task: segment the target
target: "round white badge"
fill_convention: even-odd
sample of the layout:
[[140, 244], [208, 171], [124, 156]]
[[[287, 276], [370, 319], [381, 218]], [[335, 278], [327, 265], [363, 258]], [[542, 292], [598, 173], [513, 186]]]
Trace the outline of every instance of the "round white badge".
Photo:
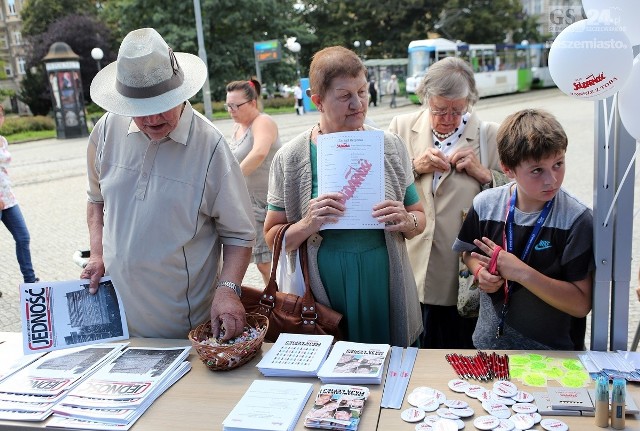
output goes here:
[[548, 431], [567, 431], [569, 428], [567, 424], [559, 420], [555, 419], [548, 418], [541, 421], [540, 424], [542, 428]]
[[494, 431], [511, 431], [516, 427], [510, 419], [501, 419], [500, 422], [499, 426], [494, 429]]
[[458, 426], [455, 420], [447, 419], [448, 418], [443, 418], [433, 424], [432, 426], [432, 430], [435, 431], [458, 431]]
[[448, 382], [448, 387], [453, 391], [459, 393], [464, 393], [469, 384], [467, 381], [460, 379], [453, 379]]
[[482, 405], [486, 412], [500, 419], [506, 419], [511, 416], [511, 412], [508, 406], [504, 404], [493, 401], [486, 401], [482, 403]]
[[424, 420], [424, 424], [425, 423], [429, 424], [429, 426], [433, 426], [434, 423], [441, 419], [438, 415], [432, 414], [434, 415], [429, 415], [425, 416]]
[[515, 413], [522, 413], [531, 414], [537, 412], [537, 407], [535, 404], [529, 403], [516, 403], [511, 407]]
[[480, 430], [491, 430], [499, 426], [501, 420], [493, 416], [486, 415], [482, 416], [476, 418], [473, 423], [476, 428]]
[[508, 406], [512, 406], [517, 402], [512, 399], [514, 398], [500, 396], [491, 391], [492, 396], [492, 400], [495, 401], [502, 403]]
[[429, 395], [425, 393], [421, 392], [411, 392], [407, 397], [407, 402], [411, 405], [415, 407], [419, 406], [419, 405], [427, 403], [430, 399], [431, 400], [436, 398], [432, 395]]
[[473, 416], [474, 415], [474, 411], [473, 409], [469, 407], [464, 407], [466, 408], [449, 408], [449, 411], [455, 415], [460, 418], [464, 417], [464, 418]]
[[436, 411], [436, 414], [442, 418], [453, 420], [455, 420], [459, 418], [460, 417], [456, 415], [449, 410], [451, 409], [445, 408], [441, 408]]
[[509, 381], [502, 380], [494, 383], [493, 388], [494, 393], [501, 396], [506, 397], [513, 397], [518, 391], [517, 386], [513, 383]]
[[491, 391], [485, 390], [485, 391], [479, 394], [477, 398], [478, 400], [482, 402], [487, 401], [495, 401], [498, 396], [496, 395]]
[[444, 405], [450, 408], [457, 408], [455, 409], [465, 408], [469, 406], [469, 405], [466, 401], [454, 399], [449, 399], [445, 400]]
[[439, 402], [435, 397], [431, 397], [425, 402], [421, 404], [416, 405], [416, 407], [426, 412], [433, 412], [437, 410], [440, 406]]
[[425, 413], [424, 411], [414, 407], [405, 410], [401, 413], [401, 417], [403, 421], [410, 422], [417, 422], [422, 421], [425, 417]]
[[534, 401], [534, 398], [532, 394], [528, 392], [524, 391], [518, 391], [512, 398], [515, 402], [524, 403], [530, 403]]
[[527, 430], [533, 427], [535, 424], [533, 417], [527, 414], [515, 414], [509, 418], [513, 423], [516, 429], [521, 430]]
[[432, 429], [431, 425], [424, 422], [421, 422], [415, 425], [415, 431], [432, 431], [433, 427]]
[[472, 398], [478, 398], [482, 393], [486, 391], [486, 389], [481, 386], [477, 385], [470, 384], [466, 389], [465, 392], [466, 395]]
[[535, 412], [530, 414], [533, 418], [534, 419], [534, 423], [536, 424], [540, 423], [541, 419], [542, 419], [541, 415], [537, 412]]

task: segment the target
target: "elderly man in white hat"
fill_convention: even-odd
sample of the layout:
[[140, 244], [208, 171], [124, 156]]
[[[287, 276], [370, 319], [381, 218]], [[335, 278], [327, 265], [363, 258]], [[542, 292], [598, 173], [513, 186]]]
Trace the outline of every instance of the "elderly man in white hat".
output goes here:
[[91, 84], [91, 99], [107, 111], [92, 131], [88, 147], [88, 202], [87, 213], [91, 252], [90, 261], [80, 276], [91, 279], [90, 291], [95, 294], [101, 276], [107, 273], [121, 294], [131, 336], [185, 339], [190, 329], [211, 318], [215, 336], [223, 324], [227, 340], [243, 331], [246, 313], [239, 299], [241, 293], [240, 284], [248, 266], [255, 235], [250, 200], [242, 173], [221, 132], [192, 108], [188, 100], [200, 90], [207, 75], [206, 65], [194, 54], [174, 53], [155, 29], [145, 28], [132, 31], [122, 41], [117, 60], [100, 71]]

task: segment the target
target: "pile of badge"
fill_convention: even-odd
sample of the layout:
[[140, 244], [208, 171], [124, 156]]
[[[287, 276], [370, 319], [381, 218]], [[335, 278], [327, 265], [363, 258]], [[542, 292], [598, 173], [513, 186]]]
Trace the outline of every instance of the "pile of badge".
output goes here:
[[[564, 422], [550, 418], [542, 420], [541, 416], [537, 411], [533, 395], [524, 391], [519, 391], [515, 384], [509, 381], [495, 381], [492, 390], [487, 390], [483, 387], [460, 379], [453, 379], [447, 384], [453, 392], [466, 394], [468, 397], [478, 399], [488, 415], [478, 416], [473, 421], [473, 425], [480, 430], [510, 431], [515, 430], [527, 430], [532, 428], [538, 423], [547, 431], [567, 431], [568, 427]], [[464, 428], [466, 423], [461, 419], [470, 417], [475, 414], [474, 410], [466, 401], [458, 399], [447, 399], [445, 394], [439, 390], [427, 387], [417, 387], [407, 397], [407, 402], [413, 406], [401, 412], [401, 417], [404, 421], [417, 423], [415, 427], [416, 431], [427, 430], [432, 431], [456, 431]]]

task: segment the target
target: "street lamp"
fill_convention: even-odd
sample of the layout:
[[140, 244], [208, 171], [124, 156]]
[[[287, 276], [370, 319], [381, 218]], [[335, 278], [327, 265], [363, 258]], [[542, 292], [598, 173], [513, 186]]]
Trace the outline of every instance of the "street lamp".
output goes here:
[[296, 37], [292, 37], [287, 39], [286, 47], [293, 53], [295, 54], [296, 64], [296, 70], [298, 79], [300, 79], [299, 56], [298, 58], [299, 53], [301, 50], [301, 44], [296, 41]]
[[[361, 47], [361, 43], [359, 40], [355, 40], [353, 43], [354, 47], [356, 48], [356, 52], [358, 52], [360, 47]], [[368, 38], [364, 43], [365, 47], [367, 48], [371, 47], [372, 43], [370, 39], [369, 41]], [[366, 58], [366, 54], [364, 55], [360, 55]]]
[[96, 61], [97, 65], [97, 70], [100, 71], [101, 69], [101, 65], [100, 60], [102, 60], [104, 56], [103, 50], [101, 48], [97, 47], [92, 49], [91, 53], [91, 57]]

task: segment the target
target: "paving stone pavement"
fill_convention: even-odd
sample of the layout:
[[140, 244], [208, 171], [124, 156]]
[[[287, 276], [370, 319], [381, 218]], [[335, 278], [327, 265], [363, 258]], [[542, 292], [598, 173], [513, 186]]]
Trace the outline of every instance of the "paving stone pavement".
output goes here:
[[[10, 171], [14, 189], [31, 234], [31, 247], [36, 274], [43, 280], [63, 280], [79, 278], [80, 269], [72, 260], [73, 252], [88, 247], [88, 236], [86, 224], [86, 163], [85, 158], [86, 138], [60, 140], [53, 139], [10, 145], [13, 161]], [[544, 108], [556, 115], [565, 128], [569, 137], [565, 187], [589, 205], [593, 203], [593, 103], [574, 100], [553, 89], [529, 93], [482, 99], [476, 109], [483, 120], [500, 122], [508, 114], [519, 109], [534, 107]], [[5, 228], [0, 228], [0, 290], [4, 293], [0, 300], [0, 331], [21, 331], [18, 308], [18, 288], [21, 278], [16, 260], [13, 240]], [[640, 217], [635, 217], [633, 229], [633, 259], [631, 263], [631, 276], [629, 328], [629, 344], [632, 339], [640, 317], [640, 305], [634, 292], [638, 271], [638, 253], [640, 245]], [[318, 121], [318, 113], [309, 113], [303, 116], [288, 114], [273, 116], [279, 127], [281, 138], [284, 143]], [[369, 109], [368, 117], [382, 128], [386, 128], [394, 115], [413, 111], [418, 108], [403, 98], [396, 109], [389, 109], [387, 103]], [[262, 279], [255, 266], [251, 264], [244, 279], [245, 285], [262, 286]], [[218, 120], [213, 123], [227, 136], [231, 133], [232, 121]], [[635, 207], [640, 208], [640, 186], [636, 180]]]

